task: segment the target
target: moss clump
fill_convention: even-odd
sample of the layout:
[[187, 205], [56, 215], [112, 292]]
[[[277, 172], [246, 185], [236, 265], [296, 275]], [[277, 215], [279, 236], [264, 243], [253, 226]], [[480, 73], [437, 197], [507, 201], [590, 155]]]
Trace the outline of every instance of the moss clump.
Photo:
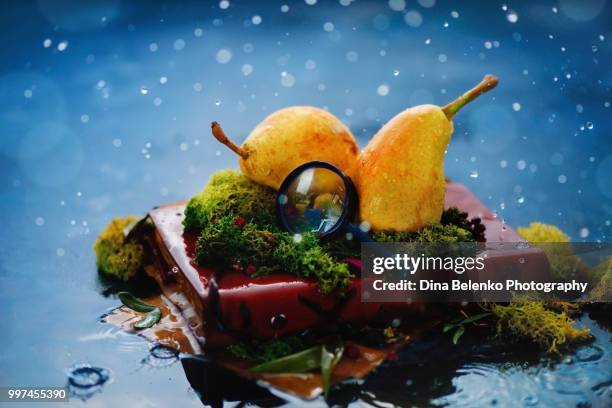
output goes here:
[[272, 273], [289, 273], [300, 277], [317, 279], [321, 293], [327, 294], [338, 288], [347, 287], [351, 274], [346, 263], [336, 261], [330, 254], [325, 251], [314, 234], [308, 233], [295, 238], [288, 233], [279, 231], [272, 225], [271, 230], [265, 229], [251, 222], [245, 222], [243, 217], [228, 215], [206, 225], [202, 230], [196, 249], [196, 259], [199, 264], [216, 264], [224, 268], [235, 267], [254, 276], [260, 276]]
[[226, 169], [214, 173], [203, 191], [192, 198], [186, 208], [185, 213], [184, 226], [186, 230], [200, 230], [210, 223], [215, 221], [224, 216], [231, 215], [235, 216], [240, 215], [248, 221], [253, 221], [261, 225], [274, 223], [275, 217], [275, 193], [272, 189], [255, 183], [243, 175], [234, 170]]
[[595, 286], [589, 295], [589, 301], [596, 302], [608, 302], [612, 301], [612, 258], [610, 258], [595, 267], [590, 272], [590, 277]]
[[590, 339], [590, 333], [588, 328], [577, 328], [573, 326], [574, 321], [564, 312], [557, 313], [546, 308], [543, 302], [531, 299], [518, 298], [509, 304], [492, 304], [486, 307], [497, 319], [497, 332], [499, 336], [511, 335], [521, 340], [530, 340], [549, 352], [558, 352], [559, 347], [567, 346], [571, 343]]
[[245, 267], [251, 265], [263, 269], [269, 263], [279, 239], [279, 234], [267, 230], [261, 229], [253, 223], [243, 223], [241, 216], [226, 215], [213, 222], [207, 223], [202, 230], [196, 246], [196, 259], [199, 264], [215, 264], [223, 266], [239, 265]]
[[265, 362], [277, 359], [300, 351], [306, 348], [304, 341], [300, 337], [294, 336], [289, 336], [281, 339], [276, 339], [269, 341], [260, 341], [254, 340], [247, 342], [241, 342], [233, 344], [227, 347], [228, 352], [241, 359], [259, 362]]
[[126, 281], [132, 277], [142, 268], [144, 260], [144, 248], [140, 243], [132, 241], [126, 242], [124, 230], [129, 225], [137, 221], [137, 217], [133, 216], [115, 219], [101, 232], [96, 241], [94, 247], [98, 269], [103, 273], [117, 278], [121, 280]]
[[552, 278], [558, 281], [570, 281], [585, 275], [589, 268], [573, 253], [569, 244], [569, 237], [556, 226], [540, 223], [532, 223], [527, 227], [521, 227], [517, 228], [517, 233], [524, 239], [543, 250], [547, 256], [550, 266], [550, 270]]
[[452, 224], [443, 225], [437, 224], [429, 226], [417, 231], [407, 232], [377, 232], [373, 234], [373, 238], [380, 242], [406, 242], [429, 243], [451, 243], [474, 242], [475, 240], [471, 232], [459, 226]]
[[556, 226], [535, 222], [526, 227], [518, 227], [517, 232], [522, 238], [532, 243], [562, 243], [569, 242], [569, 237]]

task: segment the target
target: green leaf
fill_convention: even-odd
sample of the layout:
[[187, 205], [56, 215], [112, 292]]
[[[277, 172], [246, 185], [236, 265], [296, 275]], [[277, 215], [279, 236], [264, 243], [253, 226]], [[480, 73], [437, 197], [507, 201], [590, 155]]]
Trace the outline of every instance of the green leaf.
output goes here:
[[454, 333], [452, 341], [453, 341], [453, 344], [457, 344], [460, 338], [464, 333], [465, 331], [464, 326], [459, 326], [459, 327], [455, 333]]
[[331, 374], [333, 370], [341, 358], [344, 350], [344, 346], [340, 340], [336, 345], [334, 345], [331, 349], [324, 345], [321, 350], [321, 371], [324, 394], [325, 398], [327, 398], [330, 386]]
[[458, 325], [452, 323], [448, 323], [443, 326], [443, 333], [445, 333]]
[[316, 346], [297, 353], [293, 354], [260, 364], [251, 368], [251, 371], [263, 373], [303, 373], [320, 367], [321, 365], [322, 346]]
[[135, 323], [134, 323], [133, 327], [137, 329], [144, 329], [149, 328], [158, 322], [161, 318], [161, 310], [155, 307], [153, 310], [148, 313], [141, 319]]
[[153, 305], [148, 304], [141, 301], [128, 292], [118, 292], [118, 297], [125, 306], [133, 310], [140, 312], [151, 312], [157, 308]]
[[486, 317], [490, 315], [492, 313], [486, 312], [484, 313], [482, 313], [474, 315], [462, 321], [462, 324], [466, 324], [474, 322]]

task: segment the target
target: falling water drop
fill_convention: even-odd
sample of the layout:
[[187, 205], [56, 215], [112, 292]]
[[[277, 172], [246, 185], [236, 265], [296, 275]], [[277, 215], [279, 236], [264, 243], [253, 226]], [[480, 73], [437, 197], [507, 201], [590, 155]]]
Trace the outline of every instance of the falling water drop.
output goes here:
[[149, 91], [149, 89], [147, 87], [143, 86], [141, 86], [140, 91], [141, 94], [144, 95], [148, 95]]

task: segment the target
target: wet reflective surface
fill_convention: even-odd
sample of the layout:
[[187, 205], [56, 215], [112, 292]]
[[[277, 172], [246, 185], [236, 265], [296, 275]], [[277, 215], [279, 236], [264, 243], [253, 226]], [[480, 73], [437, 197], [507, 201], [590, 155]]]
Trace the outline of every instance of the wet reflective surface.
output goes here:
[[[42, 1], [11, 2], [0, 14], [3, 46], [0, 52], [0, 221], [0, 331], [0, 385], [66, 386], [68, 370], [82, 363], [109, 370], [110, 380], [85, 403], [76, 398], [70, 406], [201, 406], [176, 359], [152, 360], [149, 342], [99, 322], [99, 316], [119, 303], [96, 277], [92, 247], [96, 234], [113, 215], [142, 214], [155, 205], [186, 199], [201, 189], [212, 170], [236, 165], [235, 156], [209, 136], [209, 122], [217, 119], [238, 142], [266, 115], [292, 103], [326, 106], [349, 125], [362, 145], [389, 118], [407, 106], [422, 103], [445, 104], [490, 71], [502, 80], [500, 87], [457, 116], [455, 134], [446, 159], [447, 176], [466, 185], [513, 227], [537, 220], [558, 224], [576, 240], [609, 240], [612, 216], [612, 153], [610, 113], [612, 14], [610, 1], [583, 2], [568, 0], [520, 3], [484, 2], [476, 8], [452, 1], [410, 2], [404, 11], [394, 11], [386, 1], [322, 2], [310, 7], [302, 1], [290, 2], [286, 13], [279, 4], [230, 1], [226, 10], [217, 2], [154, 2], [147, 7], [111, 0], [83, 9], [85, 2], [64, 0], [55, 8]], [[495, 405], [610, 406], [610, 335], [586, 318], [582, 321], [594, 329], [596, 341], [555, 363], [520, 350], [473, 349], [468, 341], [457, 347], [441, 336], [407, 349], [400, 362], [378, 372], [361, 385], [345, 386], [337, 398], [348, 403], [356, 398], [405, 404]]]

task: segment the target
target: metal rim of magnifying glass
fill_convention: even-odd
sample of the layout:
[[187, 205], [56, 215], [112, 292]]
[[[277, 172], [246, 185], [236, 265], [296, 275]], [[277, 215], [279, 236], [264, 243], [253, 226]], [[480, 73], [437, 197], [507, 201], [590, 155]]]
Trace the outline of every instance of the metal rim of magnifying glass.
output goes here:
[[293, 234], [296, 233], [289, 224], [284, 214], [284, 210], [285, 204], [281, 204], [280, 196], [286, 195], [287, 189], [297, 176], [306, 170], [312, 168], [321, 168], [329, 170], [337, 174], [343, 180], [346, 190], [346, 198], [343, 204], [343, 209], [338, 221], [332, 229], [323, 234], [317, 234], [318, 238], [322, 240], [328, 239], [332, 237], [341, 230], [344, 225], [354, 216], [357, 206], [357, 195], [355, 187], [351, 179], [338, 168], [329, 162], [319, 161], [310, 161], [299, 166], [289, 173], [282, 183], [278, 192], [276, 200], [277, 217], [285, 230]]

